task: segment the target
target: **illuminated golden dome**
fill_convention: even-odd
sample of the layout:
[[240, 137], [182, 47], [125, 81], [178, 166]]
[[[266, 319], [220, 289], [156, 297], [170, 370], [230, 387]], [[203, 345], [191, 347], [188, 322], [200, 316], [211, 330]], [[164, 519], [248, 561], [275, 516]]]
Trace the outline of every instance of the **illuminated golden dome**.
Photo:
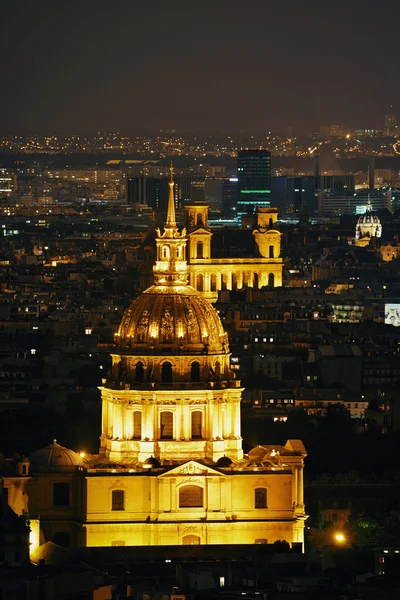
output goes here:
[[164, 286], [160, 285], [155, 285], [146, 290], [142, 295], [133, 302], [123, 317], [117, 336], [116, 343], [120, 346], [125, 346], [134, 351], [142, 352], [146, 346], [159, 351], [164, 348], [173, 353], [175, 349], [180, 352], [184, 349], [190, 352], [202, 352], [206, 343], [208, 352], [220, 354], [227, 352], [227, 338], [216, 310], [198, 291], [187, 285]]
[[147, 349], [155, 350], [155, 354], [166, 352], [170, 354], [179, 353], [201, 353], [224, 354], [228, 353], [227, 337], [217, 312], [201, 293], [187, 284], [188, 272], [186, 258], [186, 233], [184, 228], [180, 233], [176, 224], [173, 188], [172, 171], [171, 167], [170, 187], [166, 225], [163, 232], [156, 230], [157, 259], [154, 270], [156, 284], [145, 291], [131, 305], [125, 313], [115, 339], [116, 345], [129, 349], [129, 354], [146, 353]]

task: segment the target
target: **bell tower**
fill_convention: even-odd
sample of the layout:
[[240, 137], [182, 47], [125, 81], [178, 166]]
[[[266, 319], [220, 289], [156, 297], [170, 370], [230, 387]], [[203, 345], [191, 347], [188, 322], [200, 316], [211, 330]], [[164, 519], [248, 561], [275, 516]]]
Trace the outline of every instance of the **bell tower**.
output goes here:
[[[147, 289], [134, 301], [125, 313], [118, 331], [112, 353], [112, 368], [102, 387], [102, 429], [100, 453], [112, 460], [135, 459], [140, 463], [153, 458], [163, 465], [191, 459], [208, 459], [214, 462], [225, 456], [240, 460], [243, 456], [240, 428], [240, 404], [243, 390], [231, 369], [228, 339], [217, 312], [201, 293], [187, 284], [188, 270], [186, 259], [186, 231], [177, 229], [175, 214], [172, 172], [171, 168], [168, 210], [164, 230], [156, 230], [157, 260], [154, 267], [155, 285]], [[207, 207], [193, 208], [196, 221], [207, 227]], [[200, 226], [195, 231], [209, 241], [212, 233]]]

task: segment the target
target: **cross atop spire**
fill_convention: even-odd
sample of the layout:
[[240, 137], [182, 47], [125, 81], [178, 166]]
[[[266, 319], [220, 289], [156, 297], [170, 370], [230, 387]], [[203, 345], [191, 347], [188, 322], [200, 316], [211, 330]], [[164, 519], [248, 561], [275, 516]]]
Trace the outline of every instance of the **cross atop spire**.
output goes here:
[[176, 227], [175, 205], [174, 192], [173, 169], [173, 165], [171, 160], [170, 169], [170, 177], [168, 185], [169, 185], [168, 208], [167, 212], [166, 227]]

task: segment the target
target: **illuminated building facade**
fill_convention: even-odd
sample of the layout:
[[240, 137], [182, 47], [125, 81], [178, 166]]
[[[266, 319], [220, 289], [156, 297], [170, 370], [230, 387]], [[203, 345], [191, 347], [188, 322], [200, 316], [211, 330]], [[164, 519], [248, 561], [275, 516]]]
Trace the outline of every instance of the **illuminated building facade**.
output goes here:
[[270, 207], [271, 187], [271, 156], [269, 151], [261, 149], [244, 149], [238, 152], [237, 161], [238, 191], [237, 212], [238, 218], [247, 213], [254, 213], [257, 207]]
[[245, 287], [254, 288], [261, 288], [265, 286], [274, 287], [282, 286], [282, 280], [283, 260], [280, 256], [281, 248], [281, 234], [276, 228], [278, 216], [277, 210], [273, 208], [257, 208], [257, 223], [253, 232], [258, 256], [242, 258], [211, 258], [211, 242], [212, 234], [208, 226], [208, 206], [204, 202], [185, 206], [187, 213], [188, 245], [188, 265], [190, 285], [203, 294], [209, 301], [217, 301], [219, 291], [240, 289]]
[[50, 540], [63, 545], [95, 546], [271, 543], [285, 539], [292, 545], [303, 546], [305, 514], [303, 495], [303, 466], [306, 453], [301, 440], [290, 440], [283, 446], [258, 446], [243, 456], [240, 420], [240, 403], [243, 389], [230, 368], [229, 344], [217, 312], [201, 293], [188, 285], [188, 269], [186, 259], [187, 235], [176, 226], [172, 179], [171, 177], [167, 219], [164, 231], [156, 230], [157, 260], [154, 267], [155, 283], [133, 302], [122, 319], [112, 351], [112, 368], [102, 386], [102, 428], [100, 454], [84, 457], [54, 442], [17, 463], [18, 476], [3, 477], [13, 509], [20, 514], [24, 510], [31, 518], [36, 542]]

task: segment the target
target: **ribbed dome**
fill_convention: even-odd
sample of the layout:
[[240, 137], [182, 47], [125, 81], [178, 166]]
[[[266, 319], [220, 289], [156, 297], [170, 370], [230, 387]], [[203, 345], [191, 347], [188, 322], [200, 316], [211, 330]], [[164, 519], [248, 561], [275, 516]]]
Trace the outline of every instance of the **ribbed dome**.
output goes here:
[[198, 291], [187, 285], [179, 285], [171, 286], [155, 285], [146, 290], [131, 305], [123, 317], [116, 339], [117, 345], [128, 347], [131, 351], [141, 353], [145, 347], [150, 347], [156, 351], [167, 348], [169, 352], [180, 351], [184, 348], [191, 352], [202, 352], [206, 343], [210, 353], [223, 353], [227, 351], [227, 338], [216, 310]]
[[377, 215], [374, 214], [370, 212], [366, 212], [366, 213], [360, 216], [358, 220], [358, 225], [365, 224], [380, 224], [380, 220]]
[[37, 450], [30, 455], [30, 460], [33, 465], [40, 467], [64, 468], [69, 467], [69, 468], [82, 465], [82, 459], [78, 454], [71, 450], [60, 445], [55, 441], [42, 449]]

